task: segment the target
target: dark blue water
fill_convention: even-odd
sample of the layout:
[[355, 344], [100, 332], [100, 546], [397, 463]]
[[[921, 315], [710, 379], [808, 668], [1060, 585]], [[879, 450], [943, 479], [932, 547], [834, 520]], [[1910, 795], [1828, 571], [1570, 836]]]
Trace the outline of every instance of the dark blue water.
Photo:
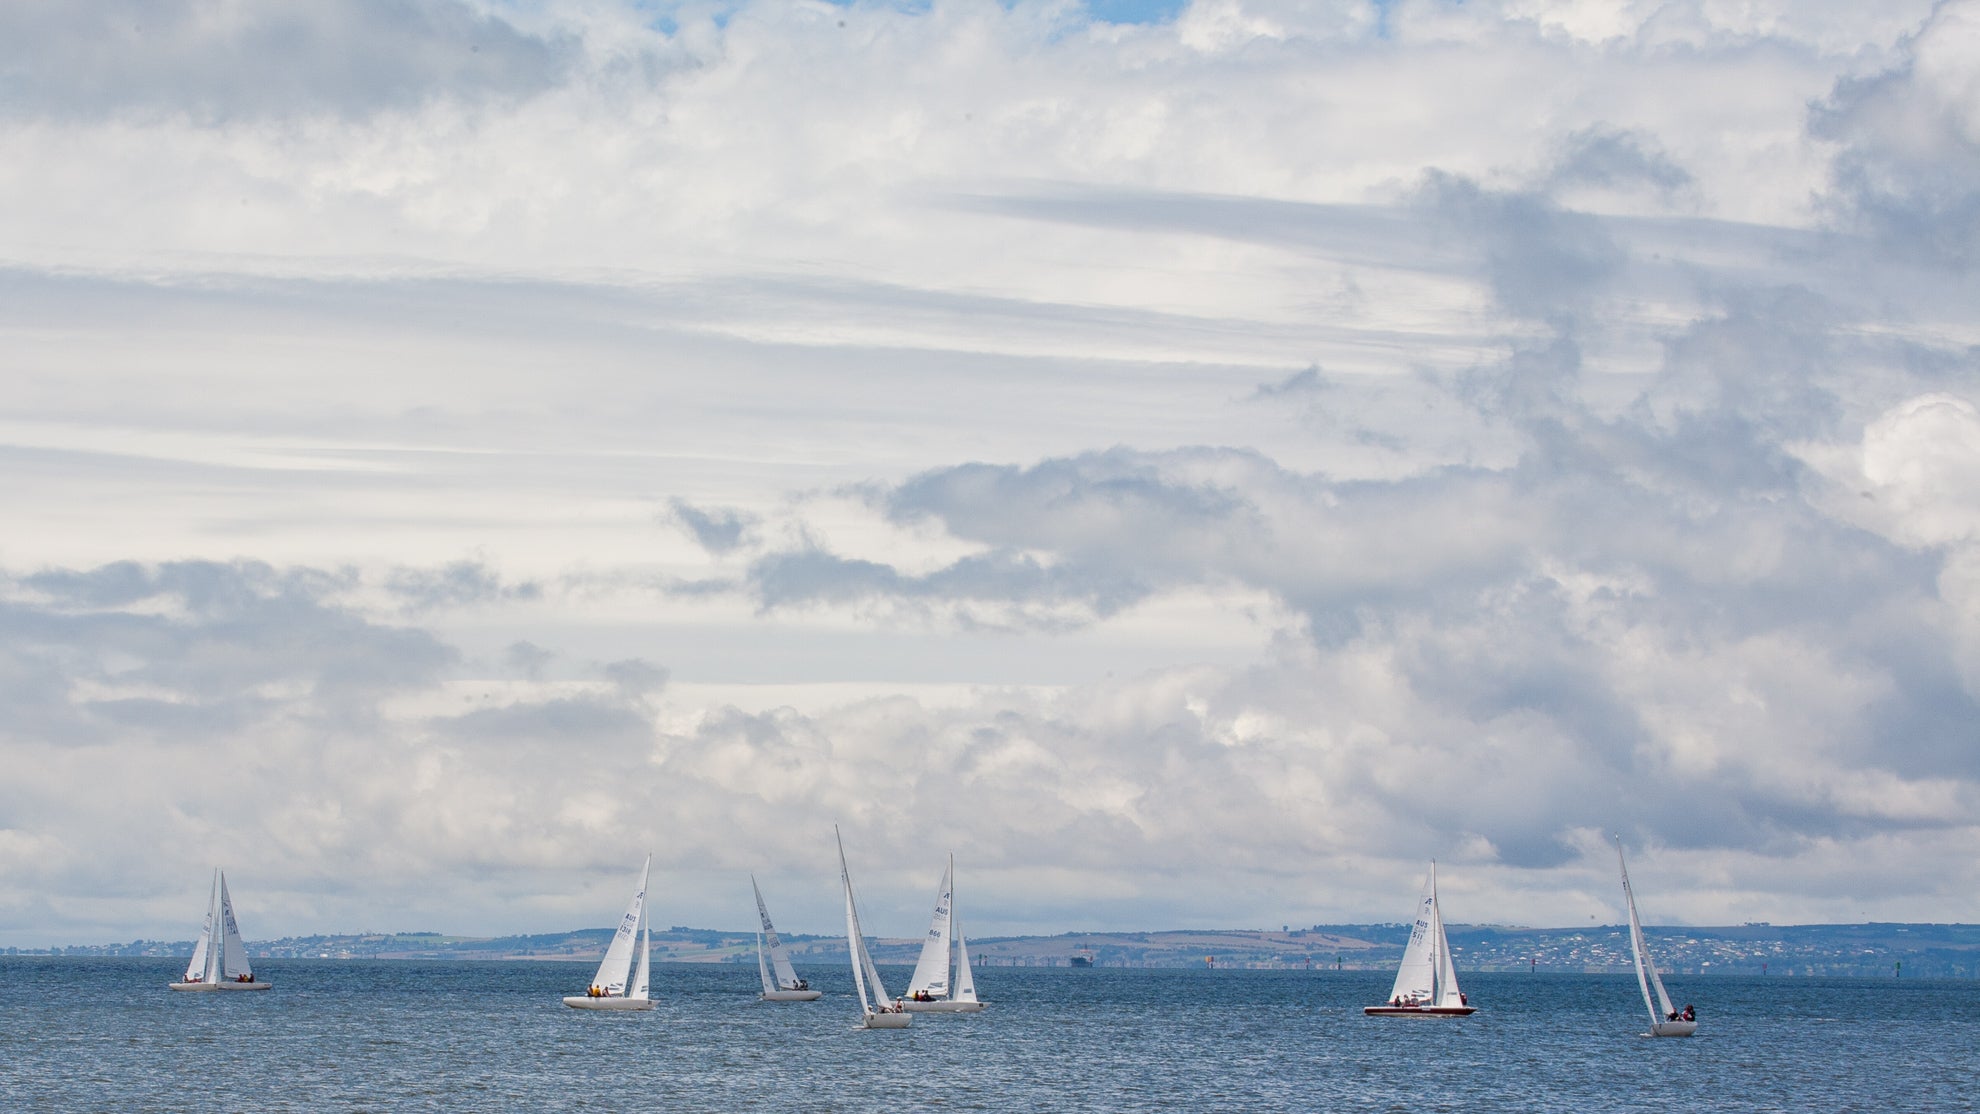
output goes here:
[[1387, 994], [1386, 973], [982, 969], [978, 980], [991, 1008], [975, 1016], [919, 1016], [907, 1032], [860, 1031], [845, 972], [808, 970], [827, 997], [808, 1005], [758, 1003], [754, 968], [665, 964], [655, 969], [656, 1010], [619, 1015], [570, 1011], [559, 998], [586, 985], [592, 964], [261, 961], [271, 992], [184, 994], [165, 989], [183, 960], [0, 958], [0, 1110], [740, 1110], [1442, 1111], [1956, 1111], [1980, 1106], [1980, 982], [1708, 977], [1671, 980], [1675, 994], [1700, 1006], [1701, 1035], [1691, 1040], [1640, 1039], [1646, 1021], [1631, 977], [1471, 974], [1465, 986], [1480, 1014], [1456, 1021], [1363, 1018], [1359, 1008]]

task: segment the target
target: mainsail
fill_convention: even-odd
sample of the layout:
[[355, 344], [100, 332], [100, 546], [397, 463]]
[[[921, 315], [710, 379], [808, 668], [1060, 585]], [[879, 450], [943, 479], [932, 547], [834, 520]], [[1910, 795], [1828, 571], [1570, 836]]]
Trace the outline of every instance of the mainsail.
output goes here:
[[236, 919], [223, 872], [219, 876], [219, 894], [221, 917], [223, 928], [219, 967], [221, 976], [231, 982], [252, 982], [252, 973], [243, 940]]
[[1437, 898], [1434, 861], [1418, 904], [1412, 931], [1389, 998], [1390, 1003], [1442, 1007], [1460, 1007], [1463, 1001]]
[[954, 863], [952, 854], [938, 889], [930, 926], [908, 988], [908, 997], [919, 1000], [925, 998], [940, 999], [948, 996], [950, 985], [950, 960]]
[[626, 995], [628, 979], [632, 969], [634, 945], [644, 920], [644, 900], [650, 872], [651, 854], [643, 867], [637, 891], [628, 906], [596, 973], [592, 985], [602, 989], [607, 997]]
[[774, 928], [762, 895], [752, 875], [751, 880], [761, 924], [759, 939], [759, 964], [761, 969], [766, 948], [771, 968], [775, 974], [775, 983], [773, 988], [768, 970], [763, 972], [764, 990], [798, 990], [803, 984], [796, 973], [785, 946]]
[[[863, 1013], [869, 1015], [876, 1013], [876, 1006], [884, 1006], [888, 1001], [888, 995], [866, 947], [858, 916], [855, 897], [843, 849], [843, 842], [835, 824], [835, 839], [838, 843], [843, 888], [845, 892], [848, 944], [855, 984], [861, 1003]], [[869, 983], [872, 989], [872, 998], [868, 993]]]
[[[1653, 1029], [1675, 1012], [1648, 951], [1634, 900], [1619, 836], [1617, 842], [1618, 860], [1630, 924], [1632, 950], [1639, 984]], [[1653, 987], [1656, 1001], [1652, 1004]]]

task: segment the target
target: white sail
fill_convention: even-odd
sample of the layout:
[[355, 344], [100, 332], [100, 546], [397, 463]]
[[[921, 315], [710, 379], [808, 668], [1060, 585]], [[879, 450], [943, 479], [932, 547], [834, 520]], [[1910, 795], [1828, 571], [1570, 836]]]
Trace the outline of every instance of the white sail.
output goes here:
[[938, 888], [931, 922], [917, 964], [911, 977], [907, 993], [910, 999], [940, 999], [949, 996], [952, 905], [953, 859], [952, 854]]
[[640, 954], [632, 988], [627, 997], [644, 1000], [649, 998], [650, 948], [650, 928], [644, 921], [644, 914], [642, 909], [641, 941]]
[[757, 954], [762, 992], [767, 995], [778, 989], [772, 980], [766, 958], [764, 939], [762, 934], [760, 930], [756, 934]]
[[835, 839], [838, 843], [842, 881], [845, 897], [849, 955], [856, 989], [864, 1013], [872, 1013], [872, 1003], [869, 997], [865, 972], [870, 963], [867, 959], [841, 836], [835, 825]]
[[643, 906], [650, 870], [651, 854], [644, 865], [637, 890], [627, 908], [596, 973], [592, 985], [603, 990], [607, 997], [624, 996], [633, 962], [634, 943], [644, 916]]
[[966, 940], [958, 917], [954, 922], [954, 930], [958, 952], [956, 988], [952, 998], [958, 1002], [976, 1003], [978, 1000], [973, 981], [973, 974], [969, 959]]
[[1432, 902], [1432, 916], [1434, 927], [1434, 943], [1433, 952], [1437, 959], [1437, 974], [1434, 998], [1434, 1004], [1439, 1007], [1454, 1007], [1464, 1004], [1458, 984], [1454, 962], [1445, 933], [1440, 904], [1436, 901], [1433, 864]]
[[222, 926], [220, 957], [220, 976], [230, 982], [252, 982], [252, 973], [245, 947], [236, 919], [223, 871], [219, 875], [220, 907]]
[[216, 869], [209, 899], [209, 904], [202, 927], [184, 976], [184, 981], [188, 983], [211, 981], [215, 975], [210, 960], [217, 957], [213, 945], [213, 933], [219, 900], [219, 871]]
[[1407, 1004], [1413, 1002], [1428, 1004], [1436, 1000], [1436, 985], [1440, 974], [1439, 945], [1440, 925], [1436, 913], [1434, 872], [1426, 884], [1419, 901], [1411, 934], [1398, 970], [1389, 1000], [1393, 1003]]
[[1632, 951], [1641, 992], [1649, 1015], [1653, 1033], [1668, 1019], [1672, 1018], [1675, 1012], [1647, 948], [1628, 876], [1619, 836], [1617, 842], [1618, 861], [1630, 925]]
[[752, 876], [751, 881], [760, 917], [761, 927], [759, 938], [759, 959], [761, 963], [766, 944], [771, 965], [775, 972], [776, 982], [773, 988], [766, 973], [764, 989], [793, 990], [803, 988], [804, 983], [797, 975], [783, 943], [775, 930], [762, 895]]

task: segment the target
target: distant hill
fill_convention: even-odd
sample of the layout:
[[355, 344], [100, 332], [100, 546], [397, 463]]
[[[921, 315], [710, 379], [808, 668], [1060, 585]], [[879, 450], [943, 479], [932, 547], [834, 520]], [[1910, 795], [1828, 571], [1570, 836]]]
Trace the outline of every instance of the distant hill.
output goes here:
[[[1673, 973], [1938, 977], [1980, 977], [1980, 925], [1875, 924], [1646, 928], [1661, 967]], [[1068, 966], [1077, 954], [1102, 967], [1179, 967], [1387, 969], [1398, 961], [1409, 930], [1405, 924], [1359, 924], [1274, 930], [1194, 930], [989, 937], [969, 941], [973, 959], [980, 966]], [[253, 956], [280, 958], [503, 960], [597, 960], [612, 932], [599, 928], [523, 936], [485, 937], [431, 933], [324, 935], [249, 942]], [[1564, 929], [1447, 924], [1447, 934], [1461, 971], [1624, 972], [1629, 970], [1628, 937], [1622, 925]], [[754, 933], [675, 926], [653, 935], [656, 962], [754, 962]], [[137, 940], [124, 944], [0, 950], [7, 954], [189, 956], [193, 943]], [[785, 935], [786, 940], [803, 963], [845, 963], [843, 937]], [[913, 963], [920, 940], [880, 938], [873, 949], [877, 962]]]

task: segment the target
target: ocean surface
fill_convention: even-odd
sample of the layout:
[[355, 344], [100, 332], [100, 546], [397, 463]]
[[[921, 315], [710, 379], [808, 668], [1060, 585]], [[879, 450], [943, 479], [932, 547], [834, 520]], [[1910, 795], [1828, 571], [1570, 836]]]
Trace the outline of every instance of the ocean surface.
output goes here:
[[1964, 1111], [1980, 1109], [1980, 980], [1673, 977], [1673, 994], [1698, 1006], [1701, 1035], [1689, 1040], [1639, 1038], [1647, 1019], [1630, 976], [1473, 974], [1462, 981], [1479, 1013], [1465, 1020], [1366, 1019], [1359, 1009], [1388, 993], [1386, 973], [978, 968], [979, 991], [992, 1003], [981, 1015], [917, 1016], [909, 1031], [859, 1031], [847, 971], [805, 970], [827, 996], [811, 1004], [759, 1003], [754, 966], [657, 965], [654, 1012], [634, 1014], [581, 1013], [559, 1003], [588, 984], [593, 963], [260, 961], [256, 972], [276, 984], [270, 992], [186, 994], [166, 990], [183, 960], [0, 957], [0, 1110], [239, 1111], [263, 1110], [1070, 1111]]

